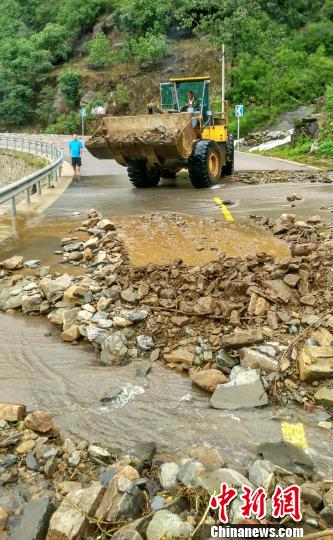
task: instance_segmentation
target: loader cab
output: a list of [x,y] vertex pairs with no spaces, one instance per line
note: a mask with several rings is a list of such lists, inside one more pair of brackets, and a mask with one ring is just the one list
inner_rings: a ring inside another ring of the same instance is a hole
[[206,77],[182,78],[173,78],[166,82],[160,84],[160,94],[161,108],[166,111],[173,112],[180,112],[187,101],[188,92],[192,91],[199,106],[194,111],[194,113],[203,118],[205,124],[209,119],[208,113],[210,105],[209,91],[210,79],[207,75]]

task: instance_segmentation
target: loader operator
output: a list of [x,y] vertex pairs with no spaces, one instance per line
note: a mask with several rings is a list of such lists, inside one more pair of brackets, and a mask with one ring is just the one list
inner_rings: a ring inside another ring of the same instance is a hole
[[193,112],[199,109],[199,104],[197,99],[196,99],[192,90],[189,90],[187,94],[187,101],[185,105],[180,109],[182,113],[183,112]]

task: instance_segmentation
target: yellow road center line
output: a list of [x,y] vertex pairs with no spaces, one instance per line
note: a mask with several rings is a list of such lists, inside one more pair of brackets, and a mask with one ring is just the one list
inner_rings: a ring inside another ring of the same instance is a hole
[[234,221],[234,219],[233,217],[226,206],[224,205],[222,200],[218,197],[215,197],[214,199],[215,203],[219,206],[227,222],[228,221]]
[[284,420],[281,424],[281,429],[283,440],[303,448],[308,448],[308,444],[303,423],[299,422],[300,423],[289,423]]

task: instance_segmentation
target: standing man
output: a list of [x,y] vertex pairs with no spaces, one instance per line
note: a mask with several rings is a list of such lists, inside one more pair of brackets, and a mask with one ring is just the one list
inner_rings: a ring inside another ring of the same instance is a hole
[[73,137],[71,141],[69,142],[68,146],[70,150],[70,154],[73,168],[74,172],[74,177],[81,178],[80,170],[82,163],[82,155],[83,145],[82,143],[79,139],[78,141],[78,137],[77,133],[73,133]]

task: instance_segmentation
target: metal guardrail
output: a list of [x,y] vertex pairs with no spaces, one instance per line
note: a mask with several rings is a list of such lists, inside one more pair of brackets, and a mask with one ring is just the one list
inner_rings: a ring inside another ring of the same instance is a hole
[[63,162],[63,152],[53,145],[48,143],[26,139],[4,136],[0,136],[0,148],[4,148],[8,150],[21,151],[37,155],[44,156],[51,159],[51,163],[42,169],[36,171],[31,174],[0,188],[0,205],[10,201],[12,216],[16,216],[16,197],[23,192],[27,204],[31,203],[30,202],[31,193],[30,189],[34,186],[36,187],[36,193],[40,196],[42,192],[42,182],[45,181],[48,188],[51,188],[51,182],[57,182],[61,175],[61,171]]

